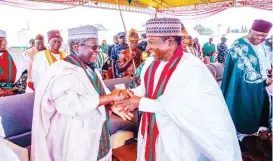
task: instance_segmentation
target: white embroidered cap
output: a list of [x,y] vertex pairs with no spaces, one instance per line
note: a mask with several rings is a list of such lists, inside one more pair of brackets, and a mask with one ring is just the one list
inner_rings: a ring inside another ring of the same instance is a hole
[[6,32],[4,30],[0,30],[0,37],[5,38],[6,38]]
[[87,25],[85,26],[81,26],[76,28],[72,28],[68,29],[68,40],[82,39],[91,38],[98,38],[98,31],[96,27],[91,25]]

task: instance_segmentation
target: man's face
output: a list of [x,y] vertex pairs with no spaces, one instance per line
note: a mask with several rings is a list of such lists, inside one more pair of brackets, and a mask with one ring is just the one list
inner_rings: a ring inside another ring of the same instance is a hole
[[34,41],[31,41],[30,44],[31,47],[34,47],[35,45]]
[[45,49],[44,41],[42,40],[35,40],[35,48],[39,51],[41,51]]
[[106,40],[103,40],[102,44],[105,45],[107,44]]
[[255,45],[258,45],[265,41],[266,37],[267,37],[268,33],[259,32],[251,30],[249,33],[248,38],[251,43]]
[[118,37],[114,37],[113,40],[114,44],[118,44],[119,42]]
[[119,37],[118,41],[119,39],[119,44],[125,44],[126,42],[126,40],[124,36],[123,36]]
[[79,46],[78,52],[81,59],[85,64],[91,64],[96,62],[97,57],[99,50],[98,40],[94,38],[92,38],[87,41],[83,45]]
[[133,50],[137,49],[138,45],[138,41],[136,40],[132,40],[134,41],[130,41],[130,45],[132,50]]
[[212,43],[213,42],[213,38],[209,38],[209,43]]
[[53,38],[49,41],[50,47],[51,49],[55,50],[59,50],[61,48],[62,44],[62,40],[59,38]]
[[224,43],[228,40],[225,38],[221,38],[221,42]]
[[190,35],[186,32],[182,32],[181,37],[182,35],[182,45],[183,49],[186,49],[186,46],[188,46],[190,41]]
[[167,40],[163,40],[162,37],[147,37],[147,43],[148,41],[147,50],[149,50],[150,54],[157,60],[159,59],[159,61],[162,57],[163,56],[169,51],[171,47],[170,47],[168,39]]
[[5,51],[7,46],[7,43],[6,38],[0,37],[0,51]]

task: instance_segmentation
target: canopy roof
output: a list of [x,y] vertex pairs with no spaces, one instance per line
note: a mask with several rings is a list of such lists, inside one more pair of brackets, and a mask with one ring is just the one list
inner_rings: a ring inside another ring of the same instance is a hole
[[[205,4],[219,2],[221,2],[230,1],[228,0],[119,0],[119,4],[122,5],[128,5],[138,7],[146,7],[150,6],[154,8],[167,8],[174,7],[187,6],[201,4]],[[117,0],[95,0],[98,2],[108,3],[117,4]],[[129,3],[131,1],[130,5]]]

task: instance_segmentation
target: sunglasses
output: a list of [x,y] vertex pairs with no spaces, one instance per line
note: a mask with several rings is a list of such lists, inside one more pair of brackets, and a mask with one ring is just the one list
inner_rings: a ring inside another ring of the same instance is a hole
[[88,48],[94,50],[94,51],[98,51],[100,48],[100,46],[98,45],[92,45],[84,44],[87,45]]

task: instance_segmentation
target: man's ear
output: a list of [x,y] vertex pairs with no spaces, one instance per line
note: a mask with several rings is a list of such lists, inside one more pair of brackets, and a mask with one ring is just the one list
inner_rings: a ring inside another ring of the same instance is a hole
[[171,46],[175,44],[176,43],[174,38],[170,37],[169,39],[168,37],[169,46]]
[[73,46],[73,51],[78,51],[79,50],[79,46],[80,45],[76,44],[74,45]]

